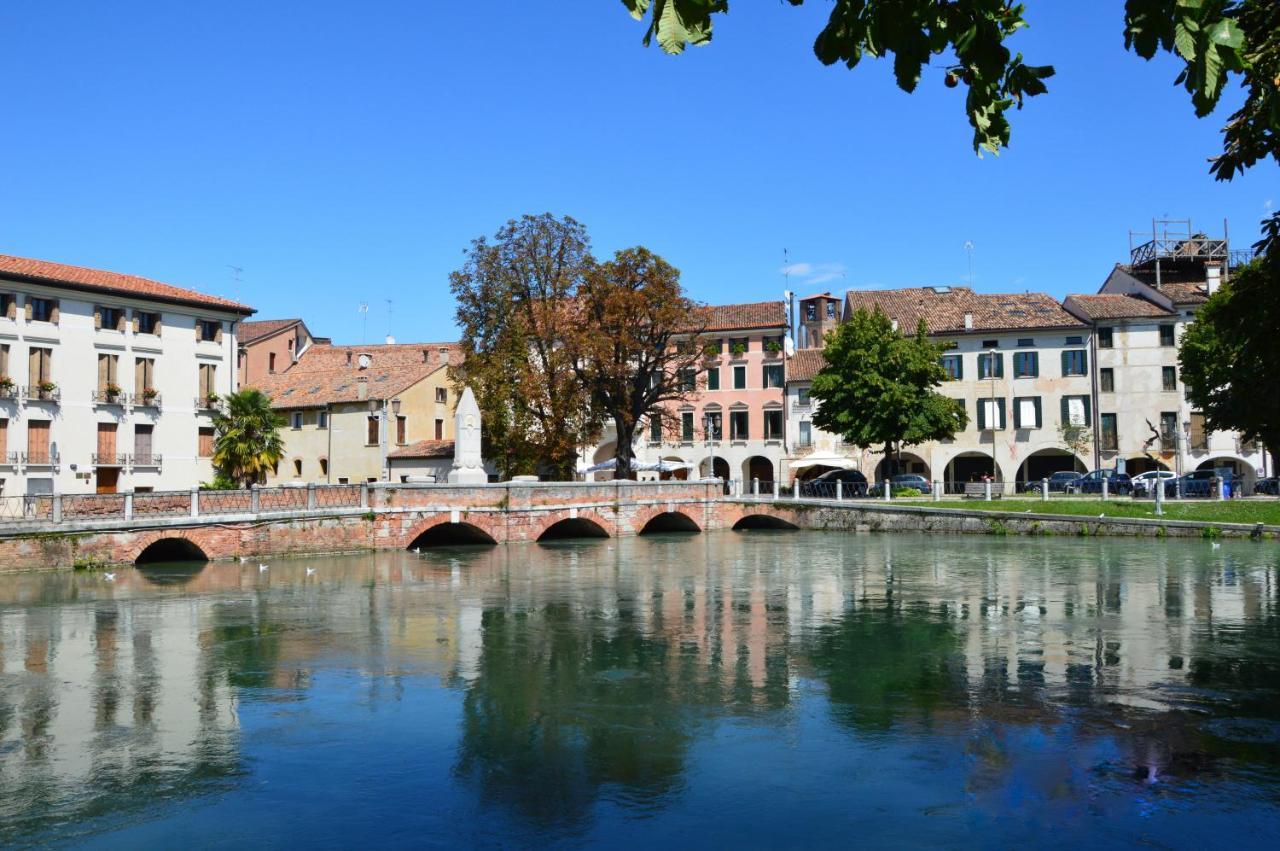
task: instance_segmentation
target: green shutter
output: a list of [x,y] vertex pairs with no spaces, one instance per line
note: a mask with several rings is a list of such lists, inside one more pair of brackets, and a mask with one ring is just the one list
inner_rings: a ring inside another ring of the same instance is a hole
[[[1061,353],[1061,375],[1065,377],[1069,375],[1069,351],[1063,350]],[[1064,404],[1065,406],[1065,396],[1064,398]],[[1067,409],[1064,406],[1064,411]],[[1066,421],[1064,416],[1064,422]]]
[[1069,421],[1069,397],[1064,395],[1060,400],[1060,425],[1066,425]]
[[1015,397],[1013,401],[1013,416],[1015,429],[1019,429],[1023,427],[1021,420],[1021,407],[1019,398]]
[[707,386],[708,390],[719,390],[719,368],[712,368],[708,370],[707,376]]
[[986,403],[987,399],[979,399],[977,403],[977,416],[978,430],[981,431],[986,429]]
[[1004,427],[1007,423],[1005,405],[1005,398],[1000,398],[996,400],[997,404],[997,426]]
[[1089,396],[1082,396],[1084,411],[1085,421],[1084,426],[1091,428],[1093,423],[1091,408],[1091,401]]
[[1004,377],[1003,366],[1003,354],[998,352],[995,356],[995,377],[998,379]]
[[1033,404],[1035,415],[1035,423],[1034,427],[1038,429],[1043,427],[1041,401],[1041,397],[1033,397]]
[[958,355],[954,356],[954,361],[956,369],[956,380],[963,380],[963,357]]
[[1027,354],[1030,362],[1030,377],[1038,377],[1038,352],[1031,352]]

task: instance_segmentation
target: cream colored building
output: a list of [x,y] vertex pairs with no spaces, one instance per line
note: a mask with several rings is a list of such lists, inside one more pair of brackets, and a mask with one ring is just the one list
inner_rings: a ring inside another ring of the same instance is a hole
[[455,395],[446,370],[457,349],[452,342],[361,346],[312,345],[287,372],[265,376],[257,385],[272,398],[273,408],[286,418],[284,458],[266,484],[309,483],[357,483],[389,480],[392,454],[420,441],[452,441]]
[[0,254],[0,495],[190,489],[212,477],[213,400],[236,389],[235,355],[238,324],[254,310],[234,302],[140,277]]

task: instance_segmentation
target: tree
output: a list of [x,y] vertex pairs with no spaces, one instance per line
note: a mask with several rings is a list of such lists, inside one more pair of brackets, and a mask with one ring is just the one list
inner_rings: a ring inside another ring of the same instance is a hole
[[1275,251],[1233,271],[1232,276],[1203,305],[1181,339],[1179,354],[1180,368],[1191,405],[1203,413],[1207,430],[1236,430],[1244,440],[1260,439],[1271,452],[1274,464],[1280,461],[1280,395],[1274,391],[1280,387],[1280,270],[1280,252]]
[[593,407],[613,422],[617,439],[615,453],[615,478],[630,478],[635,432],[642,419],[662,416],[664,409],[691,397],[703,358],[701,334],[706,328],[708,312],[685,296],[679,281],[679,271],[646,248],[638,247],[617,252],[612,260],[592,267],[577,295],[580,319],[571,338],[579,380],[592,399]]
[[[1026,25],[1021,4],[995,0],[834,0],[827,23],[812,47],[820,62],[855,67],[864,56],[894,55],[894,73],[900,89],[914,91],[931,56],[949,57],[941,77],[948,88],[963,83],[967,89],[965,109],[974,132],[974,150],[996,152],[1009,145],[1010,129],[1005,113],[1012,105],[1021,108],[1024,98],[1045,93],[1052,66],[1028,66],[1004,45],[1011,36]],[[1268,157],[1280,164],[1280,4],[1274,0],[1126,0],[1123,32],[1126,46],[1148,61],[1159,51],[1173,53],[1185,65],[1174,82],[1189,91],[1196,114],[1202,118],[1214,110],[1230,77],[1238,76],[1247,94],[1244,104],[1224,124],[1224,153],[1212,160],[1211,171],[1218,180],[1227,180]],[[650,21],[643,41],[647,46],[655,36],[664,52],[678,55],[688,44],[701,45],[711,41],[713,16],[728,12],[728,0],[622,0],[634,18]],[[1280,237],[1280,210],[1265,221],[1258,252],[1266,252]],[[787,0],[795,7],[805,0]]]
[[270,398],[257,389],[246,389],[224,396],[224,406],[214,419],[215,437],[213,463],[218,475],[236,480],[245,488],[264,480],[268,470],[273,469],[283,456],[284,444],[279,431],[285,424],[284,418],[272,411]]
[[949,438],[967,425],[968,418],[962,404],[933,390],[948,378],[939,360],[949,346],[929,341],[925,324],[921,320],[913,337],[905,337],[878,308],[873,313],[861,307],[849,320],[827,335],[823,351],[825,364],[812,381],[811,396],[821,402],[813,417],[814,426],[842,436],[845,441],[864,449],[882,443],[886,458],[898,458],[902,445]]
[[481,410],[487,457],[496,459],[506,475],[544,471],[564,480],[572,476],[579,446],[589,440],[597,426],[565,342],[576,330],[571,304],[592,262],[586,229],[570,217],[557,218],[549,213],[510,221],[496,233],[492,243],[482,237],[473,241],[462,268],[450,276],[461,332],[462,363],[450,370],[455,387],[471,386]]
[[1088,457],[1087,452],[1092,443],[1093,438],[1089,428],[1085,425],[1064,420],[1059,427],[1059,436],[1063,446],[1077,458],[1081,456]]

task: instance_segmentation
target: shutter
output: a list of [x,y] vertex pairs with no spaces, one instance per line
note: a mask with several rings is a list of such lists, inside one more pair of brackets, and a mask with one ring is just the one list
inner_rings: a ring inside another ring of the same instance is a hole
[[161,335],[162,323],[162,318],[163,314],[159,313],[156,313],[153,325],[153,334],[157,336]]
[[1093,422],[1090,397],[1086,396],[1080,397],[1084,412],[1084,425],[1087,427],[1091,427]]
[[52,303],[49,320],[53,324],[58,324],[60,317],[60,301],[55,299]]
[[25,320],[29,322],[32,321],[33,315],[32,301],[30,296],[26,296],[24,302]]
[[223,340],[223,323],[219,321],[214,337],[214,341],[220,344]]
[[136,308],[132,312],[132,332],[136,335],[139,331],[139,312]]
[[102,329],[102,312],[100,307],[96,306],[94,308],[94,325],[95,329]]
[[108,362],[109,356],[101,353],[98,357],[97,384],[97,388],[100,392],[104,391],[109,379],[109,366]]
[[16,296],[11,296],[9,299],[6,311],[6,318],[16,320],[17,316],[17,303]]
[[988,400],[979,400],[977,406],[977,418],[978,430],[981,431],[986,429],[986,418],[987,404]]
[[1032,352],[1027,355],[1030,362],[1030,377],[1038,377],[1038,352]]
[[1041,401],[1040,397],[1033,397],[1034,421],[1034,427],[1038,429],[1043,427]]
[[27,426],[28,442],[27,452],[30,459],[38,461],[48,460],[50,439],[49,421],[29,421]]
[[108,378],[109,382],[118,386],[119,382],[119,355],[110,355],[108,362]]
[[1061,375],[1065,377],[1069,375],[1069,351],[1065,350],[1061,352]]
[[1013,408],[1014,428],[1019,429],[1023,428],[1023,423],[1022,410],[1024,400],[1020,398],[1015,398]]
[[1000,429],[1006,428],[1007,422],[1006,418],[1005,401],[1004,397],[996,400],[996,420]]
[[956,369],[956,380],[963,380],[963,357],[958,355],[954,357],[954,362]]
[[1081,375],[1087,375],[1089,370],[1087,350],[1082,350],[1079,352],[1082,366],[1081,371]]
[[0,419],[0,458],[7,457],[8,448],[7,444],[8,436],[8,419]]
[[141,394],[146,388],[144,359],[136,359],[135,362],[134,388],[135,392]]
[[29,388],[33,390],[41,382],[40,373],[40,349],[32,348],[29,354]]
[[997,353],[995,357],[995,377],[999,379],[1004,377],[1003,366],[1003,353]]
[[1069,397],[1065,396],[1061,397],[1060,424],[1064,425],[1070,423],[1069,414]]

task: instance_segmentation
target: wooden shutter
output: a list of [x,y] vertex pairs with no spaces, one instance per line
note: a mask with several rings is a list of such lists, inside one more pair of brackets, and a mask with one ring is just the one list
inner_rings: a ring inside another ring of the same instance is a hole
[[97,364],[98,368],[97,373],[97,388],[100,392],[105,391],[106,386],[109,381],[109,360],[110,356],[106,354],[99,354]]
[[8,344],[0,345],[0,376],[5,376],[9,374],[9,354],[10,348]]
[[134,452],[136,457],[145,461],[150,461],[153,453],[153,427],[149,424],[140,424],[135,426],[134,443]]
[[93,317],[94,319],[94,325],[95,329],[101,329],[103,320],[102,315],[102,308],[95,305]]
[[215,433],[213,428],[209,427],[200,427],[198,433],[198,453],[200,457],[212,457],[214,453]]
[[116,454],[117,442],[117,425],[113,423],[99,423],[97,427],[97,452],[100,458],[108,461]]
[[0,460],[6,459],[8,450],[8,419],[0,419]]
[[60,301],[56,299],[51,299],[51,306],[49,318],[50,323],[57,324],[60,318]]
[[37,348],[31,348],[29,355],[29,387],[33,389],[41,382],[41,361],[40,350]]
[[132,312],[132,332],[136,335],[139,331],[139,311],[135,308]]
[[6,318],[16,320],[17,316],[17,302],[16,295],[14,295],[9,297],[9,298],[6,310]]
[[43,462],[48,460],[50,443],[50,423],[46,421],[27,421],[27,454],[29,459],[36,462]]
[[1203,449],[1207,448],[1207,433],[1205,427],[1205,418],[1203,414],[1194,412],[1190,414],[1190,444],[1192,449]]
[[220,344],[223,340],[223,323],[219,321],[216,328],[214,339],[214,341]]
[[147,388],[146,379],[145,359],[135,359],[134,390],[139,394]]

